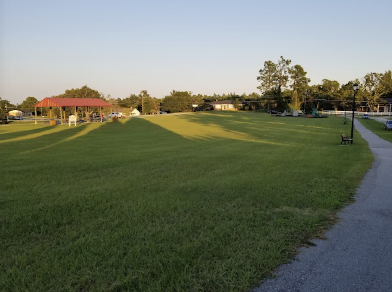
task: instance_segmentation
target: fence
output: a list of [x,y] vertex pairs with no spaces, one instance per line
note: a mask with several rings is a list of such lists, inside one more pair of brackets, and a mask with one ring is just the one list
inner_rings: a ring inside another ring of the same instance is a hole
[[[351,116],[352,115],[352,111],[343,111],[328,110],[324,110],[323,109],[322,114],[327,115],[344,115],[346,113],[347,116]],[[354,111],[355,116],[356,115],[360,115],[367,114],[371,116],[391,116],[391,112],[364,112]]]

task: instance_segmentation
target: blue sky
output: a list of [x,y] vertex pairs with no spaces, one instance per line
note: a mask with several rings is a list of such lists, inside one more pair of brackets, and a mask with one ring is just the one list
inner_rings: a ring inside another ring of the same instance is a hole
[[336,1],[284,0],[267,1],[261,0],[192,0],[186,1],[126,0],[0,0],[0,97],[19,104],[30,95],[39,99],[63,93],[66,89],[79,88],[86,85],[114,98],[124,98],[145,89],[154,97],[162,98],[173,90],[190,91],[196,94],[249,93],[258,92],[256,78],[265,61],[270,60],[276,62],[281,56],[292,60],[292,65],[299,64],[307,71],[312,84],[319,84],[324,79],[336,80],[343,84],[372,72],[382,73],[392,69],[392,23],[390,19],[392,4],[390,0],[357,1],[345,0]]

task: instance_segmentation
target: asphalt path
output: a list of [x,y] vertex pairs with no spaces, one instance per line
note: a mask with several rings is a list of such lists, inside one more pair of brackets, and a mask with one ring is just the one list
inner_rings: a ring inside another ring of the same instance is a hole
[[[292,292],[296,291],[307,292],[330,291],[381,292],[392,292],[392,143],[384,140],[365,128],[359,121],[355,120],[355,127],[362,137],[368,141],[370,149],[375,156],[375,161],[370,169],[366,174],[356,192],[354,203],[346,207],[338,214],[340,218],[339,222],[325,233],[326,240],[313,240],[314,246],[307,248],[301,248],[296,258],[289,264],[281,266],[275,273],[276,277],[268,279],[252,292],[274,292],[279,291]],[[354,144],[347,147],[355,147],[355,135]]]

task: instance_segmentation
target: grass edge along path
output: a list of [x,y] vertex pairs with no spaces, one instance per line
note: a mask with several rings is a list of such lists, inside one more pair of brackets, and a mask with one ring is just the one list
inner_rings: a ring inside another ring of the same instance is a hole
[[340,134],[351,131],[341,118],[316,119],[272,117],[266,114],[215,112],[133,119],[99,125],[83,125],[72,128],[67,126],[48,133],[49,127],[39,130],[33,125],[3,133],[0,127],[2,173],[0,195],[0,234],[2,257],[0,264],[0,286],[9,291],[248,291],[282,263],[289,261],[298,247],[317,235],[334,222],[337,211],[351,200],[356,188],[373,160],[366,142],[357,135],[356,145],[340,146]]
[[381,122],[373,119],[358,119],[361,123],[364,126],[378,136],[383,139],[392,143],[392,131],[385,130],[384,127],[384,123]]

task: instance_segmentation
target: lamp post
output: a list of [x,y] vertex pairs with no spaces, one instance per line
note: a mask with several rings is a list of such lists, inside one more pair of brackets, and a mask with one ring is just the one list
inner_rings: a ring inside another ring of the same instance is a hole
[[143,115],[144,107],[144,91],[143,89],[140,93],[140,95],[142,99],[142,111],[141,115]]
[[355,102],[355,96],[358,90],[358,86],[357,83],[354,83],[353,88],[354,92],[352,108],[352,118],[351,135],[351,144],[353,144],[353,138],[354,122],[354,118]]
[[344,124],[347,124],[346,117],[346,106],[347,102],[345,100],[344,105]]

